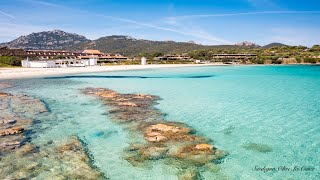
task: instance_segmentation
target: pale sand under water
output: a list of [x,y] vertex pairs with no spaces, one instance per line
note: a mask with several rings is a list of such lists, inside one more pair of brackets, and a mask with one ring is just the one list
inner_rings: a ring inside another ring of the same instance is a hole
[[58,68],[0,68],[0,79],[17,79],[24,78],[41,77],[52,76],[72,74],[88,73],[101,72],[115,71],[132,70],[139,70],[157,68],[162,68],[185,67],[195,67],[206,66],[221,65],[225,65],[223,64],[165,64],[163,65],[126,65],[108,66],[104,66],[84,67],[80,67]]

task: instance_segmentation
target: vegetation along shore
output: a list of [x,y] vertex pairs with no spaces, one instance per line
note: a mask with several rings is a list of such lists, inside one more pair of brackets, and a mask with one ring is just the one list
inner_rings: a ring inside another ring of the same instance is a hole
[[[209,63],[218,62],[228,64],[230,63],[235,64],[311,64],[320,63],[320,45],[313,45],[312,47],[300,46],[291,46],[279,43],[273,43],[263,46],[248,42],[244,42],[233,45],[203,45],[192,42],[156,41],[137,39],[127,36],[117,35],[102,37],[95,40],[89,40],[83,36],[58,30],[33,33],[26,36],[22,36],[10,42],[0,44],[0,67],[12,67],[21,66],[21,60],[28,58],[36,60],[40,60],[72,58],[68,54],[79,54],[78,58],[88,58],[89,55],[96,55],[99,59],[97,64],[104,65],[127,65],[140,64],[141,57],[147,57],[147,64],[182,64]],[[84,54],[80,52],[86,52],[86,49],[96,49],[93,51],[88,51]]]

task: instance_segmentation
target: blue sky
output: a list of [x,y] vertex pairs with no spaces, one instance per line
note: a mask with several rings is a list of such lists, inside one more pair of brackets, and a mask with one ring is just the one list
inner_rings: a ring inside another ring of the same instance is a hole
[[243,41],[251,41],[263,45],[273,42],[280,42],[292,45],[303,45],[310,46],[314,44],[320,44],[320,1],[314,0],[308,0],[302,1],[292,0],[172,0],[60,0],[1,0],[0,7],[0,42],[10,41],[20,36],[35,32],[59,29],[84,35],[91,40],[104,36],[113,35],[128,35],[140,39],[186,41],[192,40],[198,43],[210,45],[223,44],[233,44]]

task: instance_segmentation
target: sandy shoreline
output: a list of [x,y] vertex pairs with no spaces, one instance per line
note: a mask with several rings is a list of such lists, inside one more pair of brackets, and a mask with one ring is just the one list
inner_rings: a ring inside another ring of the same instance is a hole
[[84,67],[80,67],[58,68],[0,68],[0,80],[11,79],[31,78],[40,77],[57,76],[62,75],[79,74],[83,73],[106,72],[113,71],[136,70],[150,69],[161,68],[165,68],[186,67],[190,67],[211,66],[224,65],[222,64],[166,64],[164,65],[128,65],[110,66],[106,66]]

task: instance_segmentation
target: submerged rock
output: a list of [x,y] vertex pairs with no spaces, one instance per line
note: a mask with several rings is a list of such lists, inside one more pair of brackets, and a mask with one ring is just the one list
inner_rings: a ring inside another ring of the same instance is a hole
[[178,179],[181,180],[200,180],[201,178],[200,174],[197,170],[193,169],[188,169],[184,171],[178,175]]
[[7,97],[11,95],[7,93],[0,92],[0,98]]
[[0,150],[0,155],[14,151],[22,145],[25,138],[24,131],[29,128],[32,123],[32,118],[41,113],[48,112],[45,106],[40,100],[36,99],[23,95],[15,95],[7,93],[0,92]]
[[197,144],[195,147],[196,150],[205,151],[212,151],[213,147],[212,145],[206,144]]
[[139,133],[144,136],[145,143],[133,144],[124,151],[124,158],[134,166],[139,166],[147,162],[154,161],[160,159],[166,159],[173,162],[177,162],[189,171],[183,171],[178,175],[180,179],[199,179],[200,176],[198,167],[206,168],[211,166],[207,166],[208,164],[212,164],[214,160],[218,160],[222,158],[227,154],[222,151],[217,149],[212,145],[207,143],[210,141],[207,138],[193,134],[194,130],[182,123],[170,122],[162,121],[165,115],[157,109],[154,106],[160,98],[156,96],[140,94],[121,94],[108,89],[98,88],[89,88],[82,90],[85,94],[97,96],[104,101],[106,105],[112,108],[109,112],[114,121],[121,123],[125,123],[125,127],[134,133]]
[[271,147],[265,144],[249,143],[242,146],[245,148],[245,149],[257,152],[264,153],[272,152],[274,150]]
[[90,95],[94,95],[100,98],[105,101],[108,106],[113,108],[108,112],[114,117],[113,119],[118,122],[122,122],[126,123],[143,121],[144,122],[151,121],[162,118],[163,114],[156,110],[153,106],[160,98],[156,96],[143,95],[129,94],[121,94],[111,90],[100,88],[87,88],[82,91],[86,94]]
[[228,128],[224,129],[224,134],[226,135],[230,135],[233,131],[235,128],[234,126],[229,126]]
[[214,160],[221,158],[225,156],[225,153],[221,151],[218,150],[211,145],[207,144],[198,144],[194,145],[187,145],[180,148],[176,153],[172,154],[173,157],[176,157],[188,160],[192,162],[200,165],[204,165],[213,161]]
[[130,102],[121,102],[117,104],[120,106],[124,106],[137,107],[138,105],[134,103]]
[[46,115],[47,110],[45,105],[40,100],[24,95],[17,95],[0,92],[0,179],[93,179],[106,179],[106,177],[94,167],[93,167],[88,153],[78,138],[72,137],[63,142],[58,143],[53,141],[36,146],[30,142],[28,134],[32,128],[33,119],[38,115]]
[[181,133],[186,134],[190,132],[190,129],[182,127],[170,125],[162,124],[154,124],[156,125],[152,125],[148,127],[147,131],[155,131],[172,133]]
[[24,130],[24,128],[20,127],[13,127],[13,128],[2,130],[0,130],[0,136],[14,135],[17,134],[22,133]]
[[18,156],[24,156],[31,153],[35,152],[36,148],[33,144],[29,144],[29,143],[25,145],[20,148],[16,153]]
[[10,141],[8,142],[4,142],[0,143],[0,146],[1,152],[5,152],[16,149],[21,145],[19,141]]
[[162,123],[148,126],[144,131],[144,136],[147,141],[152,142],[167,142],[171,141],[178,142],[206,142],[207,140],[206,138],[194,135],[190,133],[191,129],[186,127],[182,124],[174,123],[169,123],[165,124],[165,122]]
[[3,89],[12,87],[13,85],[9,83],[0,83],[0,89]]
[[107,179],[104,175],[91,166],[90,160],[81,143],[77,138],[71,137],[64,142],[57,144],[53,144],[36,147],[31,144],[27,144],[18,149],[15,153],[9,154],[1,159],[0,166],[0,179],[30,179],[34,178],[39,179],[89,179],[93,180],[100,179]]
[[10,119],[12,120],[4,119],[2,120],[0,120],[0,124],[11,124],[16,123],[16,120]]
[[218,165],[210,163],[211,164],[207,164],[206,163],[205,168],[211,172],[216,173],[218,173],[221,169]]
[[136,165],[138,164],[136,163],[142,163],[147,160],[154,160],[161,159],[167,157],[168,151],[169,151],[168,147],[162,146],[148,146],[141,144],[134,144],[132,145],[126,149],[125,154],[125,159],[127,159],[131,164]]

